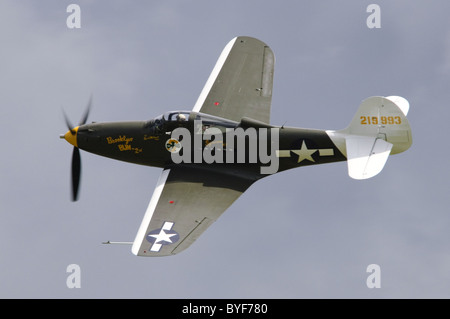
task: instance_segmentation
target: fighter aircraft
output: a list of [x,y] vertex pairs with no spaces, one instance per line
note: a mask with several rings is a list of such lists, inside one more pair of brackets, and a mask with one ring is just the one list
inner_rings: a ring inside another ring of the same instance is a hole
[[87,123],[91,100],[79,125],[74,127],[65,116],[69,132],[60,136],[74,146],[72,161],[72,199],[77,201],[81,167],[79,150],[131,163],[163,168],[134,241],[129,243],[133,254],[140,256],[165,256],[177,254],[187,248],[245,191],[255,182],[266,176],[297,167],[342,161],[347,161],[348,175],[355,179],[365,179],[377,175],[383,168],[390,154],[396,154],[407,150],[412,144],[411,130],[407,117],[409,102],[400,96],[374,96],[362,101],[359,108],[348,126],[341,130],[320,130],[270,125],[270,113],[275,59],[270,47],[258,39],[240,36],[231,40],[223,50],[192,110],[178,110],[169,112],[149,120],[127,122]]

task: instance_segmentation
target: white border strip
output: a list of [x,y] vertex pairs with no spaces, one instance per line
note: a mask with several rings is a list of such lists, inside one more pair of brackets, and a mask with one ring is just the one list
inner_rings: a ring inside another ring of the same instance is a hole
[[156,207],[165,185],[167,179],[171,169],[167,169],[162,171],[157,183],[157,184],[152,196],[145,214],[138,231],[131,250],[133,254],[138,255],[141,246],[143,241],[145,240],[145,236],[150,223],[154,212]]
[[205,101],[207,96],[209,93],[213,85],[229,54],[234,44],[237,39],[237,36],[226,45],[218,59],[215,66],[208,79],[196,102],[192,111],[199,112]]

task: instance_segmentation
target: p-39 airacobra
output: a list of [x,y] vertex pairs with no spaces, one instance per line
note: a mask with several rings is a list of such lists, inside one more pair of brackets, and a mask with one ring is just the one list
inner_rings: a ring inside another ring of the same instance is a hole
[[406,117],[409,107],[408,100],[397,96],[371,97],[363,101],[347,128],[340,130],[318,130],[269,125],[274,69],[274,54],[268,45],[254,38],[241,36],[233,39],[226,45],[192,110],[186,111],[172,111],[147,121],[101,123],[86,124],[91,102],[78,127],[73,127],[66,116],[66,121],[69,131],[61,136],[74,146],[72,161],[72,190],[73,200],[77,200],[81,166],[79,149],[121,161],[162,168],[161,174],[142,221],[132,245],[132,253],[139,256],[164,256],[176,254],[187,248],[245,191],[256,181],[271,174],[297,167],[347,160],[349,176],[356,179],[370,178],[382,170],[389,155],[403,152],[411,146],[412,140],[410,125]]

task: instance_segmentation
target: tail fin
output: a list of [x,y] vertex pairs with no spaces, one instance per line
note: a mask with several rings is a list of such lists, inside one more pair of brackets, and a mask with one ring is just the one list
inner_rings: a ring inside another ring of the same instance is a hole
[[346,129],[335,132],[337,136],[345,138],[345,150],[347,158],[349,176],[355,179],[364,179],[372,177],[378,174],[383,168],[389,155],[400,153],[407,150],[412,145],[412,138],[410,125],[406,116],[409,109],[409,104],[407,100],[401,97],[395,96],[388,97],[370,97],[362,102],[356,114],[350,124]]

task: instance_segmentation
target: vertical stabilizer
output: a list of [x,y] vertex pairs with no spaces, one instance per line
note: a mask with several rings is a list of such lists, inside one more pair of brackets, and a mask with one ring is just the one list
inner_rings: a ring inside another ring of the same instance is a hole
[[409,102],[404,98],[397,96],[384,97],[374,96],[363,101],[348,127],[339,131],[328,131],[329,135],[338,147],[347,157],[349,176],[356,179],[364,179],[372,177],[378,174],[383,168],[389,155],[400,153],[409,149],[412,143],[412,138],[410,125],[406,116],[409,110]]

